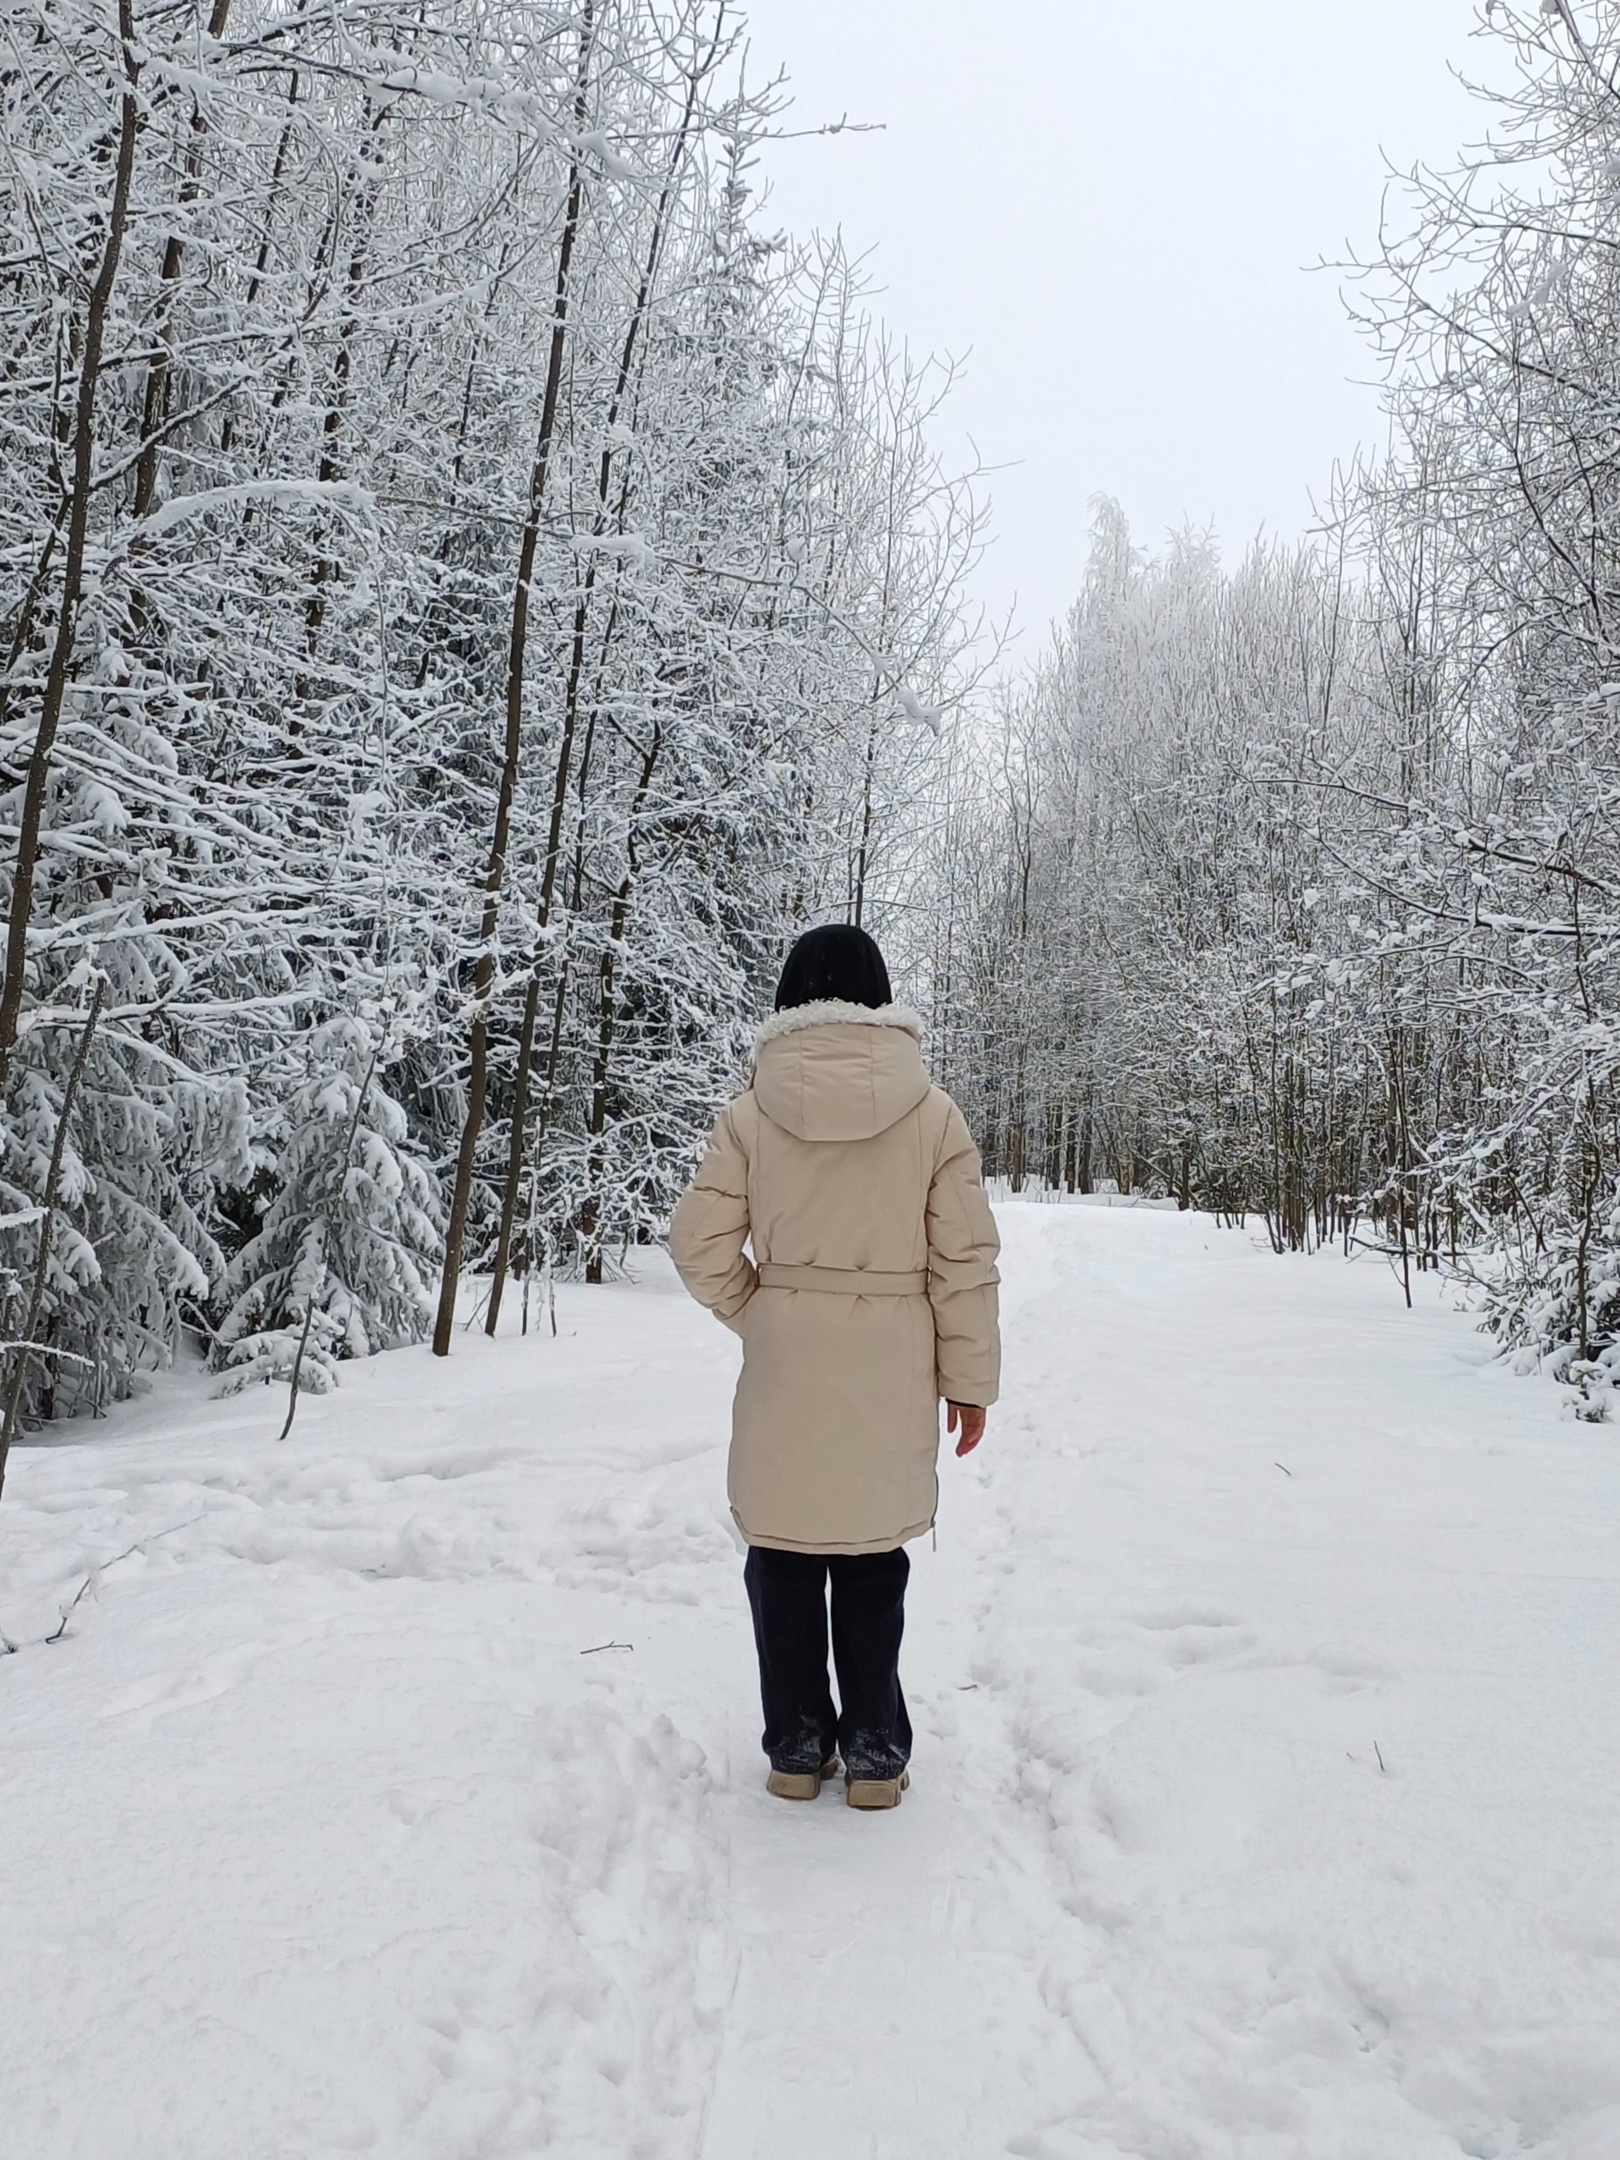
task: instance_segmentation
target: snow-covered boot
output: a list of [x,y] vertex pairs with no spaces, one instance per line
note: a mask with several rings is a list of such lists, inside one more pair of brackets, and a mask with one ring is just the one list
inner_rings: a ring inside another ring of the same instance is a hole
[[909,1771],[903,1770],[897,1778],[873,1778],[846,1774],[846,1801],[849,1806],[864,1810],[878,1810],[898,1807],[903,1792],[909,1787]]
[[818,1769],[807,1772],[786,1771],[773,1768],[768,1775],[766,1790],[773,1796],[796,1801],[812,1801],[818,1798],[822,1785],[837,1774],[841,1766],[837,1755],[826,1758]]

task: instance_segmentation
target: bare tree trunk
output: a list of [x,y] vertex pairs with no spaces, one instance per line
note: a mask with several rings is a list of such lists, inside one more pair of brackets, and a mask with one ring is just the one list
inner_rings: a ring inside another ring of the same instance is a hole
[[[661,732],[656,726],[644,760],[630,816],[627,872],[613,900],[608,938],[600,956],[598,975],[598,1035],[593,1072],[589,1133],[594,1177],[597,1147],[606,1126],[609,1075],[616,1020],[616,967],[639,870],[635,825],[647,797],[661,749]],[[587,1252],[585,1278],[588,1284],[601,1284],[603,1271],[599,1245]],[[588,1215],[593,1230],[599,1223],[601,1212],[593,1194],[582,1213],[582,1228]]]
[[[863,926],[874,814],[874,787],[878,740],[878,722],[875,714],[869,724],[863,766],[862,818],[857,849],[856,870],[850,917],[851,923],[858,928]],[[875,686],[874,701],[879,693]]]
[[[583,204],[583,169],[577,150],[572,156],[555,283],[551,339],[539,430],[512,605],[507,678],[504,755],[486,875],[469,1042],[470,1064],[468,1101],[456,1166],[432,1351],[441,1358],[449,1353],[472,1182],[487,1095],[488,1000],[496,968],[495,947],[513,804],[521,757],[523,700],[530,592],[549,474],[566,344],[571,268]],[[583,133],[588,113],[588,83],[594,36],[594,0],[584,0],[575,103],[577,131]]]
[[[346,295],[333,363],[333,383],[323,420],[317,480],[325,488],[341,477],[346,465],[342,439],[351,394],[359,300],[366,275],[372,223],[381,195],[379,137],[389,108],[371,108],[367,123],[367,178],[356,204],[353,239],[345,277]],[[327,606],[326,589],[338,574],[340,565],[324,553],[316,563],[305,611],[305,654],[313,667]],[[295,702],[301,706],[313,685],[305,679],[295,684]],[[301,727],[301,715],[292,721],[293,733]]]
[[[148,373],[143,400],[142,445],[137,464],[133,508],[136,517],[145,516],[152,506],[156,490],[161,442],[169,414],[172,383],[172,355],[166,335],[184,252],[184,241],[178,230],[167,237],[159,278],[159,296],[154,327],[161,348]],[[199,105],[194,102],[191,125],[192,139],[187,149],[178,203],[182,208],[196,199],[202,160],[201,138],[207,126]],[[206,29],[209,39],[216,42],[224,36],[232,0],[215,0]]]
[[46,674],[39,722],[28,767],[20,823],[3,978],[0,982],[0,1096],[4,1090],[19,1030],[36,872],[46,794],[73,655],[82,591],[92,489],[95,415],[106,323],[126,233],[140,114],[133,0],[119,0],[118,16],[124,71],[113,185],[101,258],[88,300],[73,431],[73,461],[58,623]]
[[[526,1148],[528,1097],[539,1002],[539,970],[532,967],[526,985],[511,1106],[507,1169],[503,1190],[494,1271],[485,1323],[486,1333],[492,1337],[496,1334],[504,1289],[510,1265],[512,1240]],[[566,969],[559,974],[559,987],[566,983]]]
[[27,644],[47,587],[51,562],[62,537],[63,508],[59,508],[54,521],[41,547],[38,563],[20,604],[5,659],[4,674],[0,678],[0,729],[6,725],[10,716],[13,671]]
[[[267,187],[261,203],[263,226],[252,273],[245,291],[243,307],[246,314],[256,305],[264,279],[271,246],[274,215],[286,161],[291,146],[300,81],[299,71],[294,67],[289,76],[287,100],[288,115],[281,131]],[[219,431],[221,452],[229,452],[234,442],[234,422],[228,412]]]
[[[688,78],[686,102],[655,212],[636,297],[626,329],[604,431],[607,438],[599,461],[595,531],[605,529],[612,474],[612,431],[619,420],[635,369],[664,245],[673,196],[688,145],[699,91],[720,45],[719,21],[708,56]],[[525,1158],[527,1105],[540,991],[540,952],[537,948],[526,984],[494,1275],[485,1323],[487,1334],[495,1336],[510,1262],[511,1243]],[[537,932],[542,939],[550,925],[577,725],[590,604],[596,580],[597,557],[593,554],[577,601],[564,704],[564,723],[555,770],[549,831],[537,913]],[[621,491],[619,521],[622,528],[628,495]],[[611,619],[601,648],[605,654],[614,629]],[[554,1042],[551,1064],[554,1074],[557,1050]]]

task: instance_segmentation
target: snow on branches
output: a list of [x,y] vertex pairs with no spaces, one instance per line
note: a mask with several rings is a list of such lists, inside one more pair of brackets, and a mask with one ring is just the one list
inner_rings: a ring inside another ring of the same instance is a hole
[[[194,1330],[243,1371],[281,1370],[289,1334],[329,1361],[419,1333],[447,1218],[454,1263],[601,1268],[659,1225],[735,1063],[784,936],[823,908],[883,908],[917,869],[906,823],[962,678],[961,575],[979,535],[972,498],[934,467],[922,432],[937,385],[882,344],[836,247],[791,248],[751,223],[747,171],[775,99],[744,93],[732,17],[710,0],[431,1],[407,14],[372,0],[294,13],[258,0],[176,10],[145,0],[20,0],[0,14],[0,325],[0,865],[7,931],[0,999],[0,1333],[13,1340],[39,1247],[43,1178],[61,1136],[62,1188],[23,1417],[96,1407]],[[77,1098],[63,1113],[88,964],[107,986]],[[398,1022],[369,1088],[355,1068],[388,1013]],[[349,1096],[361,1105],[350,1161],[340,1143]]]
[[1379,1243],[1405,1272],[1445,1263],[1471,1275],[1503,1346],[1570,1381],[1576,1415],[1606,1415],[1620,1343],[1620,504],[1615,485],[1614,357],[1620,345],[1620,6],[1497,2],[1485,30],[1516,63],[1484,147],[1454,174],[1418,174],[1382,257],[1359,271],[1362,309],[1392,367],[1393,453],[1345,481],[1321,542],[1291,554],[1259,548],[1234,572],[1193,535],[1148,561],[1112,509],[1101,514],[1086,590],[1038,669],[1009,702],[1003,746],[964,787],[999,804],[992,832],[959,815],[942,835],[944,911],[936,971],[952,985],[953,1055],[995,1169],[1017,1181],[1110,1182],[1265,1220],[1279,1249],[1341,1234]]

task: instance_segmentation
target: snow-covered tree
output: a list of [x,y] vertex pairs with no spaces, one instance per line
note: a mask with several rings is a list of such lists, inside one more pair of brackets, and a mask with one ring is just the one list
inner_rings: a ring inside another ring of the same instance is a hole
[[[431,0],[408,11],[367,0],[290,13],[267,0],[9,0],[0,13],[0,297],[0,888],[7,929],[0,985],[0,1272],[7,1340],[31,1280],[43,1185],[82,1014],[75,975],[91,958],[107,987],[73,1122],[24,1415],[97,1407],[192,1329],[261,1345],[292,1326],[354,1348],[418,1331],[431,1238],[397,1212],[446,1213],[452,1264],[525,1269],[539,1253],[598,1272],[626,1242],[654,1235],[740,1055],[744,1025],[791,930],[829,907],[880,913],[915,882],[917,815],[937,750],[928,724],[966,681],[960,595],[978,515],[927,454],[929,379],[885,349],[839,248],[785,243],[755,217],[749,172],[779,100],[743,89],[739,20],[714,0]],[[357,1085],[349,1036],[400,996],[411,1012],[385,1076],[364,1097],[404,1182],[368,1241],[335,1216],[331,1061]]]
[[435,1185],[427,1167],[410,1151],[406,1113],[384,1086],[379,1067],[384,1042],[364,1019],[341,1015],[321,1024],[308,1036],[308,1073],[290,1100],[273,1155],[273,1185],[260,1226],[224,1269],[217,1292],[225,1308],[216,1341],[229,1389],[290,1376],[301,1345],[306,1345],[299,1385],[319,1393],[333,1382],[333,1362],[418,1340],[423,1330],[442,1236]]

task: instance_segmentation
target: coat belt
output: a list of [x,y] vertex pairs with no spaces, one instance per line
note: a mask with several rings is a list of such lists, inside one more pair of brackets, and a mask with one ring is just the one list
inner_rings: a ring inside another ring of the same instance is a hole
[[761,1263],[757,1270],[760,1287],[802,1290],[825,1293],[896,1297],[926,1295],[929,1280],[927,1271],[897,1272]]

